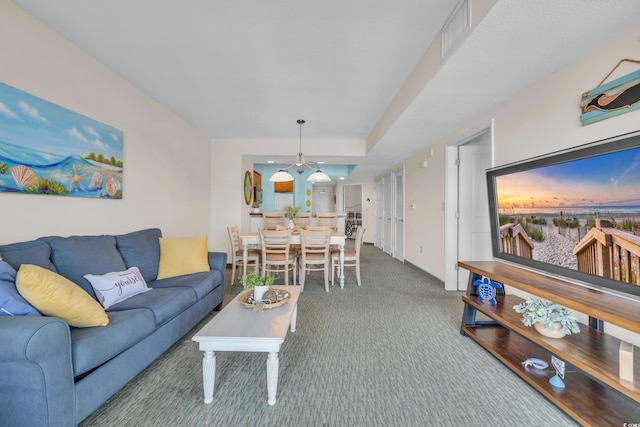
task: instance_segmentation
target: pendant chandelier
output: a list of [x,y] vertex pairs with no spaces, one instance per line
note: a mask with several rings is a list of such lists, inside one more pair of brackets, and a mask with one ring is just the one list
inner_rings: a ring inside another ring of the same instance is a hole
[[331,181],[330,177],[321,171],[317,163],[315,162],[306,162],[302,153],[301,144],[302,126],[306,121],[302,119],[298,119],[297,122],[300,128],[299,152],[295,161],[288,166],[282,168],[276,173],[270,177],[270,182],[283,182],[294,181],[294,177],[286,171],[296,166],[296,170],[300,175],[305,171],[304,167],[317,170],[307,178],[307,181],[314,182],[327,182]]

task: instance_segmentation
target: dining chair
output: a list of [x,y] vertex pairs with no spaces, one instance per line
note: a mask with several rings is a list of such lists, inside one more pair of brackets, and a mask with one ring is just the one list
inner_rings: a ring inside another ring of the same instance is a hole
[[316,213],[317,225],[322,226],[329,226],[334,230],[332,231],[337,231],[337,212],[326,212],[324,213]]
[[[227,227],[231,245],[232,274],[231,281],[231,286],[235,285],[235,277],[237,269],[243,267],[243,251],[240,239],[240,231],[239,226],[235,226]],[[252,263],[254,264],[254,271],[257,273],[259,269],[259,263],[261,255],[261,251],[256,249],[248,249],[247,267]]]
[[265,212],[262,214],[263,220],[263,227],[278,226],[284,226],[286,225],[284,221],[285,220],[285,216],[284,212]]
[[[360,255],[363,242],[363,236],[365,231],[365,227],[359,227],[356,232],[355,240],[353,249],[344,249],[344,262],[343,267],[355,267],[356,273],[356,277],[358,286],[361,286],[360,262]],[[332,286],[335,282],[335,273],[339,266],[340,260],[340,250],[332,250],[331,255],[331,265],[332,271],[331,280]]]
[[295,252],[290,250],[290,242],[291,230],[287,229],[283,230],[267,230],[263,228],[259,229],[262,246],[262,275],[269,273],[284,273],[284,284],[288,285],[289,270],[293,272],[293,285],[296,285],[297,258]]
[[312,230],[300,229],[301,240],[300,273],[301,292],[304,290],[305,278],[307,272],[316,271],[324,271],[325,291],[329,292],[330,247],[331,229],[321,230]]
[[293,220],[294,224],[294,226],[299,228],[304,227],[310,225],[311,216],[311,212],[306,212],[302,213],[298,212],[295,216]]

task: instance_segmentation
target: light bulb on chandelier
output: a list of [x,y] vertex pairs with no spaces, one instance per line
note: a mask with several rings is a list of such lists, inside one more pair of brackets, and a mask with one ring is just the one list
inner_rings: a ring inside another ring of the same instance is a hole
[[270,177],[270,182],[284,182],[293,181],[294,177],[286,171],[296,166],[296,171],[300,174],[304,173],[305,168],[316,169],[316,172],[312,173],[307,179],[307,181],[314,182],[327,182],[331,181],[330,177],[321,171],[321,170],[316,162],[305,162],[301,147],[302,141],[301,137],[302,131],[302,126],[306,121],[302,119],[298,119],[297,122],[300,128],[299,151],[295,161],[288,166],[280,168],[280,170]]

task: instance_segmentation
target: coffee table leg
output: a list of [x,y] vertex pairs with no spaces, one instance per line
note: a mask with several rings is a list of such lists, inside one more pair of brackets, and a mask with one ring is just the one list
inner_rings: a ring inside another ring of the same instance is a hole
[[279,361],[279,357],[277,352],[269,352],[267,359],[267,378],[268,400],[268,405],[274,405],[276,402],[276,395],[278,379]]
[[297,303],[295,307],[294,307],[290,323],[290,330],[291,332],[295,332],[296,328],[297,312]]
[[203,364],[203,376],[204,398],[204,403],[208,404],[212,403],[213,399],[213,394],[215,379],[216,359],[214,351],[204,351]]

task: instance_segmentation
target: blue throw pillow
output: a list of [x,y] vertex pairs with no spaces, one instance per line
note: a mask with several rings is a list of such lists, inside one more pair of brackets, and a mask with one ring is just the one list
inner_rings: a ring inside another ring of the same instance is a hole
[[127,268],[138,267],[144,278],[148,282],[155,280],[157,278],[160,256],[160,247],[159,240],[162,236],[160,229],[156,228],[152,228],[115,236],[117,247],[124,261]]
[[10,265],[17,271],[22,264],[34,264],[52,271],[56,273],[56,268],[51,260],[51,248],[47,241],[38,240],[22,242],[5,245],[0,245],[0,259],[6,262]]
[[87,292],[93,299],[97,298],[91,285],[83,276],[87,274],[102,274],[127,270],[125,264],[117,249],[115,237],[107,235],[99,236],[85,236],[53,237],[48,241],[52,251],[52,260],[56,267],[58,274],[74,282]]
[[0,260],[0,315],[5,316],[26,316],[24,315],[38,316],[42,315],[26,301],[18,292],[15,285],[16,272],[17,271],[6,262]]

